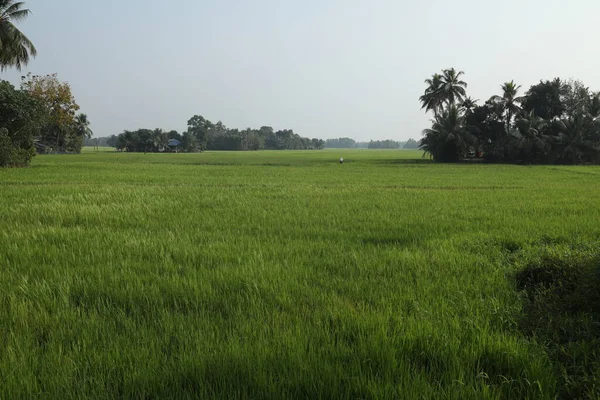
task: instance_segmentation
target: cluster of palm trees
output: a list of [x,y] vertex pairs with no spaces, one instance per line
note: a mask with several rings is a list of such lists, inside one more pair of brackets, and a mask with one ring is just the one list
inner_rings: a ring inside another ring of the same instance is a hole
[[591,91],[578,81],[567,82],[556,79],[533,85],[524,96],[519,96],[520,86],[511,81],[502,85],[502,94],[493,96],[482,105],[466,95],[467,83],[462,80],[464,73],[451,68],[424,81],[428,85],[420,100],[423,109],[434,114],[431,128],[424,130],[424,137],[421,142],[421,148],[437,162],[455,162],[468,158],[477,157],[496,162],[549,163],[600,163],[600,93]]

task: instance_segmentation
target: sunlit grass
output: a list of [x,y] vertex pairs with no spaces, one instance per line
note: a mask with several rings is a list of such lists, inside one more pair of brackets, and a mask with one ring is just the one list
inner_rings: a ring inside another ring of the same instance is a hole
[[81,156],[38,156],[29,168],[0,171],[0,398],[197,398],[211,397],[234,398],[554,398],[562,383],[544,344],[519,329],[524,304],[513,278],[520,264],[506,255],[512,247],[535,253],[547,238],[568,243],[597,243],[600,231],[599,167],[529,167],[502,165],[435,165],[416,151],[330,150],[323,151],[178,154],[130,154],[86,149]]

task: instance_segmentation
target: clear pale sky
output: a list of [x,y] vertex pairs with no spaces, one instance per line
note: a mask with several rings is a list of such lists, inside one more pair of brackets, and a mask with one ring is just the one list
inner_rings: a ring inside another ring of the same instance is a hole
[[465,71],[471,97],[484,100],[499,92],[500,83],[513,79],[525,89],[543,78],[578,78],[595,90],[600,90],[600,58],[598,51],[600,0],[456,0],[452,1],[350,0],[178,0],[27,0],[26,5],[34,14],[18,26],[34,41],[39,54],[22,73],[11,70],[0,75],[18,85],[23,73],[45,74],[54,72],[71,84],[77,101],[90,119],[96,136],[116,135],[125,129],[150,128],[185,130],[188,118],[197,113],[215,122],[221,120],[230,128],[272,126],[276,129],[289,128],[304,136],[325,138],[347,136],[358,140],[419,138],[429,119],[420,109],[418,98],[424,90],[423,80],[440,69],[452,66]]

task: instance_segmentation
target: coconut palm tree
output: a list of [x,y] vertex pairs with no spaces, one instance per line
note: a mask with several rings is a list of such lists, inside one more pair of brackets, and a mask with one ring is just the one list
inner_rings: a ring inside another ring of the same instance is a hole
[[447,109],[443,110],[432,122],[432,127],[423,131],[424,137],[421,142],[420,148],[433,157],[434,161],[449,162],[458,161],[467,154],[471,147],[476,147],[476,138],[469,131],[466,126],[466,121],[461,109],[454,105],[450,105]]
[[510,128],[513,117],[517,115],[521,112],[521,108],[517,105],[524,99],[521,97],[516,97],[521,86],[514,83],[514,81],[504,83],[501,87],[503,91],[503,96],[493,96],[490,98],[490,102],[495,104],[504,112],[506,121],[506,133],[510,132]]
[[90,122],[86,114],[80,112],[75,118],[75,129],[78,136],[85,138],[91,138],[94,132],[90,128]]
[[430,79],[426,79],[425,82],[428,86],[425,91],[425,92],[420,98],[422,105],[426,112],[431,111],[437,116],[443,104],[444,99],[441,92],[442,80],[442,76],[436,73]]
[[471,97],[467,97],[462,101],[461,106],[464,110],[467,115],[472,113],[473,109],[477,106],[477,100],[472,99]]
[[13,0],[0,0],[0,71],[10,67],[15,67],[17,70],[21,70],[22,66],[27,65],[31,56],[36,57],[37,51],[33,44],[12,22],[20,22],[27,18],[30,13],[28,9],[23,8],[25,2],[16,2]]
[[546,154],[551,149],[550,136],[546,134],[546,130],[547,122],[543,119],[536,116],[534,110],[527,114],[523,115],[517,119],[516,124],[517,129],[510,130],[509,143],[513,157],[520,158],[525,162],[538,161],[540,157]]
[[588,104],[587,111],[594,119],[599,119],[600,117],[600,92],[596,92],[598,93],[592,93],[591,97],[590,95],[590,100]]
[[462,102],[466,95],[467,83],[459,79],[465,73],[462,71],[456,71],[453,67],[448,69],[444,70],[441,78],[442,84],[440,89],[444,101],[450,106]]
[[600,124],[590,113],[585,114],[579,114],[556,121],[556,126],[559,133],[558,138],[558,144],[562,151],[562,155],[565,161],[573,164],[585,161],[595,161],[600,153]]

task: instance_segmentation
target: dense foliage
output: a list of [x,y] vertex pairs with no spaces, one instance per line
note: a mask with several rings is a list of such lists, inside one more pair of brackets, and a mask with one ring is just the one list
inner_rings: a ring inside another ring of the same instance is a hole
[[512,81],[501,85],[502,94],[493,96],[481,105],[466,95],[467,84],[459,78],[464,74],[449,68],[425,81],[428,86],[420,100],[423,108],[434,113],[432,127],[425,130],[420,147],[437,162],[455,162],[470,157],[479,157],[489,161],[501,162],[563,164],[600,163],[600,93],[592,91],[578,81],[563,81],[558,78],[533,85],[523,96],[519,96],[520,87]]
[[78,114],[79,106],[76,102],[70,86],[67,82],[62,82],[58,79],[56,74],[41,76],[28,74],[22,81],[21,88],[37,101],[44,107],[47,117],[36,140],[39,153],[49,152],[56,153],[79,153],[83,145],[84,138],[91,137],[90,122],[85,114]]
[[231,150],[238,151],[261,150],[321,150],[326,142],[320,139],[311,139],[302,137],[296,134],[291,130],[283,130],[275,131],[270,127],[264,126],[259,129],[247,129],[243,130],[227,128],[222,122],[213,123],[201,116],[197,115],[188,120],[188,130],[181,135],[175,131],[165,132],[160,129],[151,130],[145,129],[140,129],[136,131],[126,131],[118,136],[115,145],[117,149],[132,152],[148,152],[181,151],[190,152],[206,150]]
[[35,154],[34,139],[39,135],[41,127],[46,119],[45,109],[33,98],[26,92],[15,89],[13,85],[5,81],[0,81],[0,167],[13,166],[20,166],[27,165],[31,159]]
[[68,84],[60,82],[55,75],[39,76],[28,76],[23,79],[21,90],[15,89],[13,85],[5,81],[0,81],[0,166],[22,166],[27,165],[36,152],[41,153],[80,153],[84,139],[91,137],[90,122],[85,114],[77,113],[79,107],[75,101]]
[[406,149],[418,149],[420,146],[420,142],[417,141],[411,138],[404,144],[403,148]]
[[346,137],[341,138],[329,139],[325,140],[324,148],[356,148],[357,142],[353,139]]
[[4,70],[7,68],[14,67],[20,71],[22,66],[27,65],[31,56],[36,56],[37,51],[33,43],[12,23],[22,21],[30,14],[29,10],[23,8],[24,2],[16,2],[13,0],[0,0],[0,70]]
[[390,140],[380,141],[358,142],[353,139],[346,137],[341,138],[333,139],[326,139],[324,147],[327,148],[358,148],[381,149],[394,149],[401,148],[404,144],[404,142],[398,142]]
[[[161,129],[156,129],[152,130],[146,129],[140,129],[135,131],[126,131],[116,137],[114,145],[117,149],[132,152],[160,152],[168,150],[172,148],[173,152],[177,149],[184,151],[193,151],[196,147],[196,140],[190,141],[189,134],[186,133],[186,139],[176,131],[165,132]],[[113,143],[112,136],[107,142]],[[170,146],[168,145],[176,143],[178,145]],[[174,140],[178,142],[171,142]]]
[[377,141],[370,141],[368,145],[369,150],[370,149],[401,149],[404,144],[403,142],[399,142],[391,140],[379,140]]

